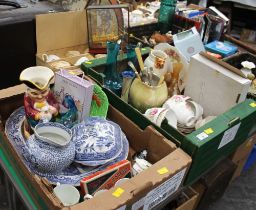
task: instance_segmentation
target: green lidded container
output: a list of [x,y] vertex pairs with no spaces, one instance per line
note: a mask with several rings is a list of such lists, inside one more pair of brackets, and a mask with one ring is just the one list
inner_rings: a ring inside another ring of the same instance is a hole
[[[248,99],[232,108],[197,130],[188,135],[185,135],[181,133],[176,129],[168,125],[165,120],[160,127],[150,121],[141,113],[130,105],[123,101],[119,97],[109,90],[103,87],[103,89],[108,97],[109,103],[124,114],[141,128],[143,129],[149,125],[151,125],[168,139],[176,139],[175,143],[179,146],[192,157],[193,161],[184,184],[189,185],[193,183],[220,161],[235,151],[237,147],[256,132],[256,103],[253,99]],[[86,62],[81,65],[82,70],[90,77],[102,85],[104,76],[101,72],[104,67],[105,59],[101,58],[90,62]],[[119,70],[123,65],[122,64],[126,59],[126,55],[118,58],[119,64]],[[142,54],[147,55],[151,49],[145,48],[142,52]]]

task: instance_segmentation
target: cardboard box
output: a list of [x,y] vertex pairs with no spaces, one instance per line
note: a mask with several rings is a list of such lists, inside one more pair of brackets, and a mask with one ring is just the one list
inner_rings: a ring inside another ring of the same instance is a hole
[[254,135],[237,148],[237,150],[231,155],[230,159],[236,164],[237,164],[237,167],[231,179],[231,182],[235,180],[236,178],[240,176],[243,170],[244,166],[247,161],[247,160],[250,155],[253,148],[256,143],[256,135]]
[[195,207],[198,198],[198,194],[192,187],[188,187],[188,188],[183,191],[185,192],[183,192],[188,199],[185,203],[181,204],[178,208],[175,209],[177,210],[191,210],[195,209],[196,205]]
[[[90,200],[78,204],[68,208],[77,210],[79,209],[88,210],[98,209],[96,210],[107,209],[128,209],[133,206],[136,209],[143,206],[155,206],[167,199],[180,188],[191,163],[191,158],[179,148],[176,148],[175,144],[165,138],[149,125],[145,130],[141,130],[137,125],[116,109],[110,105],[109,107],[108,118],[120,125],[129,140],[130,148],[130,157],[136,151],[140,151],[147,148],[149,154],[148,159],[153,165],[153,166],[137,175],[126,182]],[[1,151],[10,162],[12,166],[8,166],[12,172],[15,172],[15,177],[18,181],[20,187],[18,191],[29,197],[29,201],[33,204],[34,208],[44,209],[62,209],[62,205],[52,192],[52,187],[46,180],[35,175],[29,172],[10,142],[5,135],[3,126],[9,115],[17,108],[23,105],[23,97],[24,85],[0,91],[0,108],[1,122],[0,131]],[[160,194],[165,195],[158,199]]]
[[[50,55],[51,54],[57,55],[60,59],[56,61],[62,61],[64,60],[68,62],[73,66],[70,67],[65,67],[65,69],[71,69],[76,68],[74,65],[76,61],[80,58],[84,56],[94,59],[95,58],[87,54],[88,44],[88,37],[87,28],[86,11],[70,11],[68,12],[64,12],[45,14],[36,15],[36,34],[37,48],[36,61],[37,65],[47,66],[55,71],[59,69],[53,68],[53,62],[45,62],[42,58],[44,54]],[[67,51],[79,51],[81,55],[77,56],[66,56]]]
[[163,208],[166,210],[174,210],[172,209],[181,210],[191,210],[195,209],[195,205],[198,198],[198,193],[191,187],[186,187],[169,203]]
[[256,145],[256,135],[254,135],[247,140],[241,145],[237,148],[237,150],[231,155],[230,159],[235,163],[236,163],[245,158],[249,155],[254,145],[255,143]]
[[213,61],[204,56],[205,54],[199,54],[192,56],[188,73],[188,78],[186,84],[185,91],[184,95],[189,96],[203,107],[204,111],[204,116],[217,116],[224,113],[237,104],[244,101],[250,86],[251,82],[250,80],[246,79]]

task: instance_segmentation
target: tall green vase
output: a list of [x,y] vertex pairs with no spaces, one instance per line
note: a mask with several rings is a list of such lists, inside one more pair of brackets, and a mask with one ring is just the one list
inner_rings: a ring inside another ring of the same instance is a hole
[[159,14],[158,21],[160,32],[163,34],[168,33],[166,32],[171,31],[173,20],[175,13],[176,6],[177,0],[161,0],[161,2]]

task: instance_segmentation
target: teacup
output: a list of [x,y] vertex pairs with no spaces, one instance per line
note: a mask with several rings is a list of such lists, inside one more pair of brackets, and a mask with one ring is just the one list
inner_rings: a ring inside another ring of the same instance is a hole
[[56,69],[62,69],[60,68],[70,67],[71,65],[69,62],[62,60],[58,61],[57,61],[50,63],[51,66]]
[[175,114],[171,109],[163,108],[151,108],[146,111],[144,115],[152,122],[159,126],[161,126],[161,124],[166,117],[167,120],[169,125],[174,126],[172,127],[177,128],[177,119]]
[[177,119],[179,123],[184,125],[188,127],[194,126],[196,121],[196,117],[191,105],[186,101],[190,98],[180,95],[175,95],[169,99],[163,104],[163,108],[165,108],[173,110],[176,115]]
[[45,62],[49,62],[58,60],[61,58],[56,55],[52,54],[48,55],[46,54],[42,54],[42,58]]
[[67,57],[79,56],[80,54],[80,52],[75,50],[70,50],[72,51],[68,51],[65,55]]
[[123,179],[119,179],[115,184],[115,187],[119,186],[123,183],[129,180],[129,178],[121,178]]
[[70,206],[74,205],[78,203],[80,198],[80,194],[79,192],[74,186],[66,184],[60,184],[62,185],[57,185],[53,190],[54,194],[57,196],[64,206]]
[[88,61],[90,60],[86,57],[84,56],[80,58],[75,62],[74,66],[79,66],[83,63],[87,61]]
[[187,103],[190,104],[190,105],[194,112],[196,120],[200,119],[200,118],[203,114],[203,109],[201,105],[191,100],[188,100]]
[[102,189],[98,191],[94,194],[94,198],[96,196],[98,196],[103,193],[109,191],[106,189]]

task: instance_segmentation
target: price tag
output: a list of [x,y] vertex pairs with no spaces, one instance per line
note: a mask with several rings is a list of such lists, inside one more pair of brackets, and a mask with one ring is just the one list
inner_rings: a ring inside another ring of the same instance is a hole
[[256,102],[252,102],[251,104],[250,102],[250,106],[254,108],[256,107]]
[[160,175],[168,173],[170,171],[165,167],[162,168],[156,171],[160,174]]
[[207,128],[209,129],[204,130],[205,133],[209,135],[210,134],[214,132],[212,128]]
[[122,188],[118,188],[111,194],[114,196],[118,198],[119,197],[124,193],[124,190]]
[[142,48],[141,51],[146,51],[146,49],[144,48]]
[[196,136],[199,140],[203,140],[207,138],[209,136],[204,132],[201,133]]
[[92,62],[90,61],[88,61],[84,63],[88,64],[92,64]]

